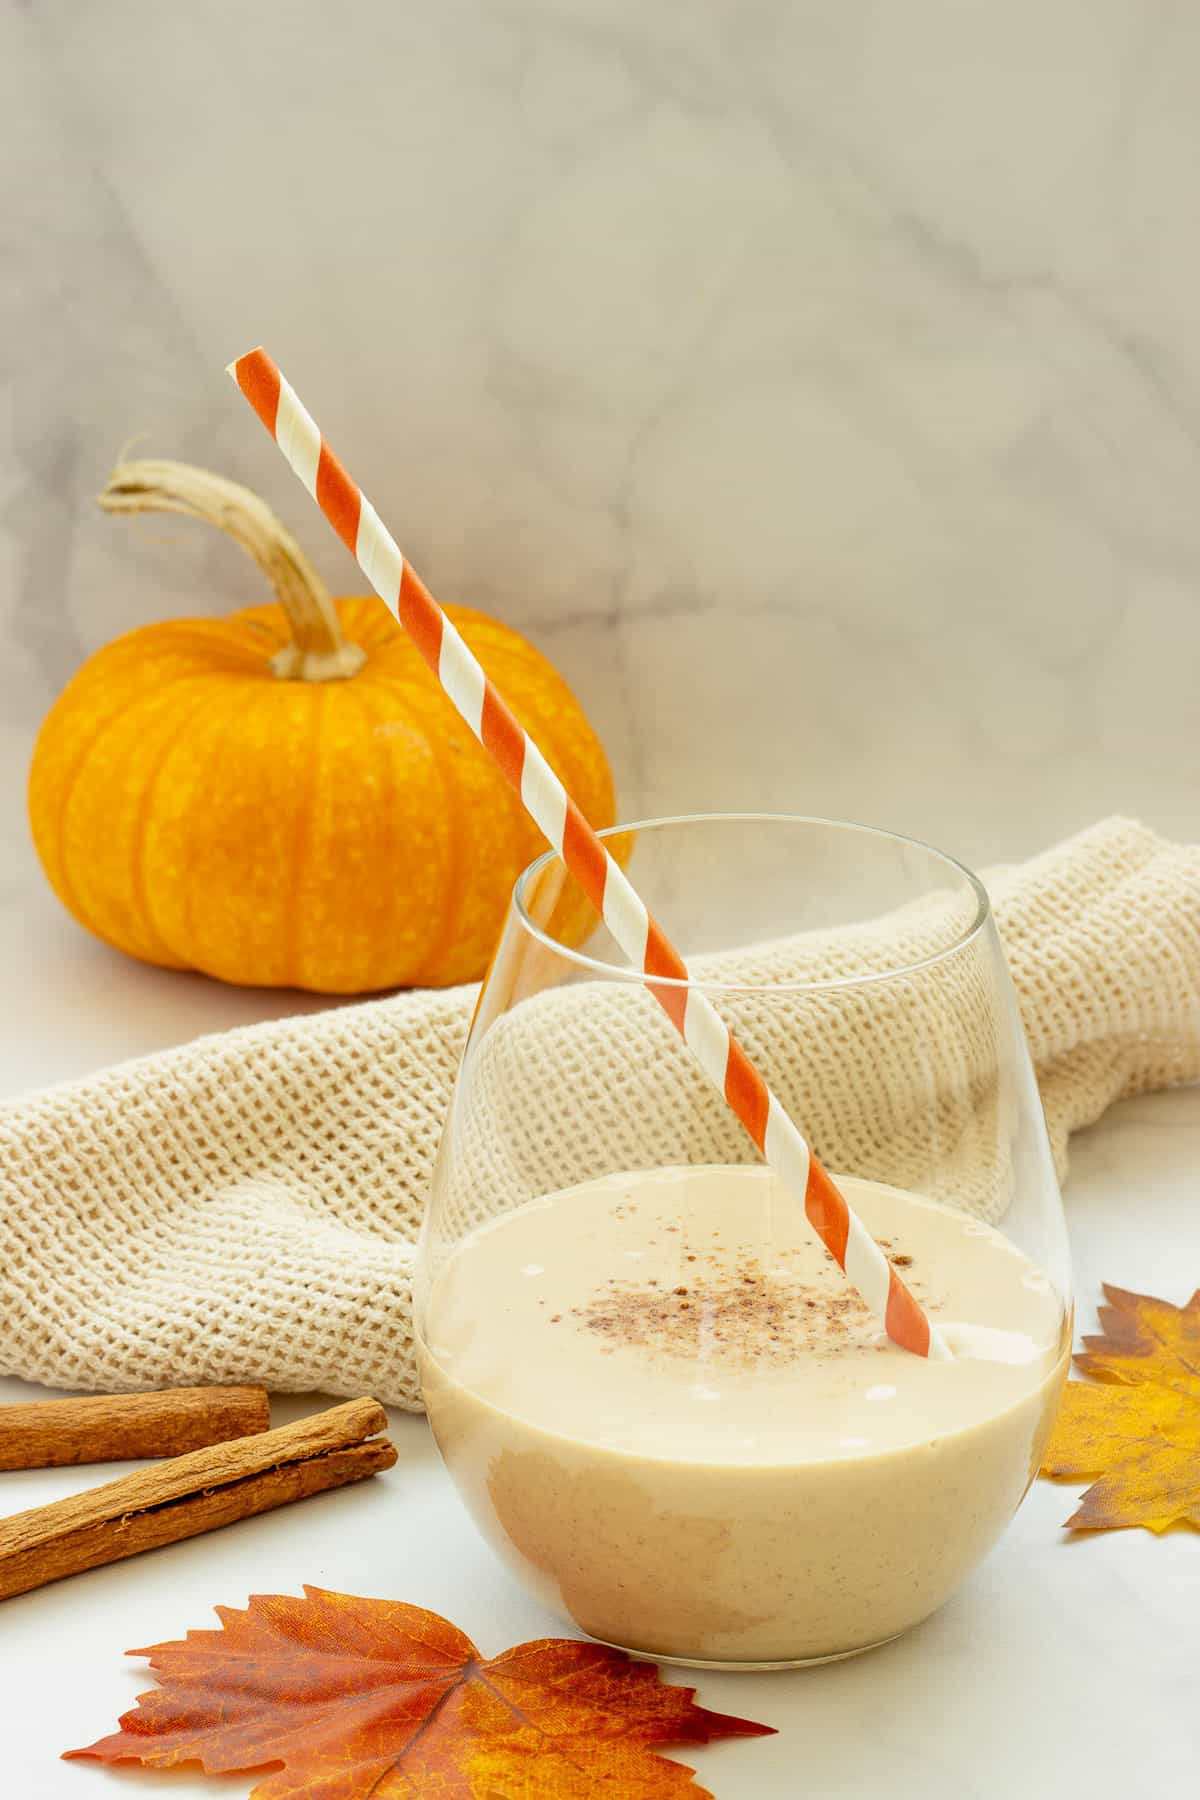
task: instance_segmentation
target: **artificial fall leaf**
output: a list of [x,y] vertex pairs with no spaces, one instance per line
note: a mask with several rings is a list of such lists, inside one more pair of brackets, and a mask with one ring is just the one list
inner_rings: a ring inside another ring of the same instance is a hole
[[650,1748],[769,1733],[771,1728],[695,1706],[693,1689],[662,1685],[656,1667],[595,1643],[539,1639],[484,1661],[463,1633],[435,1613],[397,1602],[363,1599],[306,1587],[304,1599],[278,1595],[252,1596],[245,1611],[217,1607],[223,1629],[188,1632],[187,1639],[129,1653],[147,1657],[161,1684],[120,1720],[120,1731],[66,1757],[137,1761],[158,1769],[198,1761],[210,1774],[282,1765],[256,1784],[250,1800],[500,1800],[713,1800],[692,1782],[693,1771]]
[[1084,1338],[1086,1352],[1075,1357],[1075,1364],[1096,1381],[1068,1383],[1042,1466],[1041,1474],[1054,1477],[1100,1477],[1085,1493],[1080,1507],[1065,1524],[1081,1531],[1142,1526],[1159,1533],[1180,1522],[1200,1530],[1200,1289],[1184,1307],[1104,1284],[1108,1305],[1100,1309],[1101,1334]]

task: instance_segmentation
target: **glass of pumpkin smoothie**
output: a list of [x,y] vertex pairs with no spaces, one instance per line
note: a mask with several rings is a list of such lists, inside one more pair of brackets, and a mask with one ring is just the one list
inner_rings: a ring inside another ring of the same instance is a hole
[[983,887],[951,858],[892,834],[811,819],[743,815],[651,821],[608,836],[688,960],[691,975],[732,1027],[954,1352],[950,1362],[919,1359],[888,1340],[601,925],[575,950],[583,899],[553,852],[521,876],[464,1055],[433,1181],[414,1299],[418,1350],[430,1421],[452,1477],[483,1533],[532,1591],[585,1632],[625,1648],[687,1663],[771,1667],[845,1656],[893,1638],[943,1604],[996,1540],[1033,1479],[1067,1366],[1070,1336],[1069,1268],[1061,1204],[1013,992]]

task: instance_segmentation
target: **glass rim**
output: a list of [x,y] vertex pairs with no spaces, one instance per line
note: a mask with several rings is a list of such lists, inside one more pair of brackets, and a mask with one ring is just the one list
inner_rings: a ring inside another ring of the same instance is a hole
[[[812,992],[857,988],[924,971],[960,952],[983,930],[992,914],[990,899],[979,877],[959,859],[913,836],[854,821],[814,815],[735,810],[661,816],[612,825],[596,833],[602,839],[670,826],[741,823],[811,825],[857,834],[919,850],[963,878],[976,898],[975,917],[948,944],[925,957],[856,975],[820,979],[759,982],[700,977],[654,976],[654,987],[729,993]],[[525,897],[529,884],[552,860],[561,860],[559,852],[550,847],[525,866],[512,887],[512,911],[523,929],[538,942],[577,967],[609,979],[645,985],[648,978],[643,971],[612,963],[562,943],[534,921],[528,910]]]

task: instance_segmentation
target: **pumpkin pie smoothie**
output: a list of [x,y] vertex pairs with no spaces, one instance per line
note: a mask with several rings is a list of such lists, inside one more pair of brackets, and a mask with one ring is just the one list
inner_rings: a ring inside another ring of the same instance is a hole
[[608,1177],[521,1206],[468,1236],[439,1271],[428,1298],[419,1348],[429,1417],[445,1459],[484,1533],[544,1600],[595,1637],[660,1656],[725,1663],[789,1662],[848,1653],[891,1638],[939,1607],[998,1537],[1034,1476],[1068,1362],[1063,1302],[1046,1277],[998,1232],[959,1211],[892,1188],[849,1178],[838,1183],[952,1346],[953,1362],[924,1361],[890,1344],[768,1168],[706,1165]]

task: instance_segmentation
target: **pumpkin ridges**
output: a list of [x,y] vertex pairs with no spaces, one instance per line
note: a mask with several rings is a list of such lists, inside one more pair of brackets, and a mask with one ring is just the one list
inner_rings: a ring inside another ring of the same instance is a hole
[[[494,682],[511,701],[530,687],[528,652],[532,651],[541,661],[530,704],[535,722],[534,735],[543,728],[550,734],[564,727],[568,735],[559,735],[553,748],[565,758],[575,746],[600,751],[599,741],[566,678],[535,645],[515,631],[484,615],[479,615],[479,626],[471,640],[476,653],[489,661]],[[579,792],[573,795],[590,818],[586,794]],[[547,700],[553,698],[554,704],[548,708]],[[611,793],[611,777],[607,784]]]
[[[452,798],[452,853],[461,875],[453,887],[453,904],[444,917],[442,930],[412,975],[413,983],[467,981],[478,978],[503,926],[507,902],[507,886],[488,895],[489,873],[499,855],[515,875],[543,843],[542,836],[507,782],[497,778],[494,766],[418,654],[412,647],[412,679],[402,682],[423,713],[438,755],[448,767],[448,793]],[[452,607],[447,610],[472,648],[478,647],[482,616],[469,607]],[[470,805],[472,787],[480,803]],[[443,736],[436,736],[439,719],[443,724]],[[459,742],[462,750],[448,755]]]
[[[436,678],[427,667],[409,636],[384,604],[373,595],[341,597],[336,601],[343,630],[377,659],[379,655],[396,658],[395,674],[400,678],[411,679],[424,689],[427,684],[441,692]],[[531,643],[513,628],[468,606],[451,604],[445,607],[446,614],[478,652],[501,648],[507,653],[531,653],[538,658],[544,672],[554,676],[558,675]]]
[[[203,883],[195,875],[196,854],[190,854],[180,863],[180,883],[183,893],[181,916],[175,922],[175,930],[169,930],[162,918],[156,918],[156,926],[170,944],[177,930],[179,940],[193,946],[189,951],[189,966],[217,979],[231,980],[228,968],[218,967],[208,940],[209,934],[200,930],[198,912],[206,897]],[[270,717],[281,696],[293,690],[292,686],[272,678],[249,690],[238,716],[238,728],[250,742],[250,728],[263,717]],[[194,770],[202,763],[211,770],[213,757],[220,753],[218,745],[201,737],[193,746],[187,765]],[[244,985],[284,986],[288,984],[274,973],[249,980],[242,974],[234,978]],[[225,735],[219,712],[206,722],[211,739],[219,739]],[[179,835],[188,852],[196,851],[196,838],[191,832]],[[290,907],[291,899],[280,881],[277,885],[284,904]],[[234,960],[241,962],[241,949],[235,951]],[[214,785],[210,779],[206,789],[210,794]],[[227,890],[217,898],[223,900],[229,898]],[[172,757],[179,746],[177,742],[171,752]],[[311,688],[305,687],[305,695],[311,694]],[[204,849],[212,848],[205,840]]]
[[[57,889],[72,914],[99,938],[129,953],[135,953],[102,920],[95,907],[84,900],[73,871],[67,841],[71,818],[71,803],[89,761],[98,749],[107,733],[128,723],[130,704],[125,701],[113,683],[109,706],[100,716],[95,729],[87,737],[76,758],[65,786],[58,795],[57,846]],[[145,950],[145,959],[160,962],[162,966],[178,968],[189,966],[162,938],[151,922],[142,916],[137,921],[155,954]],[[196,694],[194,705],[181,723],[171,731],[169,742],[173,744],[204,705],[208,695]],[[180,681],[190,683],[193,678],[180,677]],[[154,700],[157,696],[151,694],[145,697]]]
[[[180,873],[184,896],[182,927],[180,934],[181,941],[195,943],[195,919],[199,896],[199,885],[192,877],[190,862],[184,862],[181,866]],[[191,965],[201,973],[212,974],[210,970],[205,969],[201,960],[193,952],[190,957]],[[163,762],[162,775],[177,745],[173,744],[170,752]],[[241,724],[245,725],[248,713],[254,709],[248,706],[241,716]],[[198,745],[193,745],[193,763],[199,762]],[[149,843],[149,832],[144,847],[144,853]]]
[[334,600],[340,622],[345,635],[370,654],[389,643],[398,641],[409,642],[407,635],[382,600],[373,595],[349,595]]
[[[516,655],[512,644],[498,641],[488,655],[497,685],[508,695],[519,718],[528,718],[529,728],[558,772],[575,771],[573,795],[587,819],[598,827],[615,822],[615,797],[611,771],[592,725],[575,700],[571,687],[556,669],[551,668],[552,681],[529,684],[529,664]],[[565,943],[584,943],[599,922],[595,907],[573,880],[568,880],[555,913],[556,928]],[[609,845],[618,862],[625,867],[633,850],[632,839],[624,838]]]
[[[364,681],[361,676],[354,683],[368,755],[372,755],[379,786],[377,813],[384,831],[375,846],[376,897],[368,927],[380,941],[398,948],[398,939],[412,935],[412,919],[403,920],[405,901],[419,888],[449,884],[454,870],[444,860],[450,837],[450,795],[443,791],[439,819],[444,828],[437,846],[421,845],[419,867],[413,868],[413,846],[404,844],[400,821],[407,821],[404,799],[405,776],[397,760],[396,724],[422,740],[434,766],[434,778],[444,786],[445,777],[419,717],[409,706],[397,706],[397,688],[379,680]],[[399,980],[408,985],[415,981],[414,969],[425,956],[437,923],[424,926],[417,953],[409,952]],[[363,991],[363,976],[355,976],[354,991]],[[374,741],[382,729],[382,741]],[[430,908],[427,918],[436,919]]]
[[196,703],[179,722],[178,726],[159,747],[158,758],[146,781],[139,803],[130,855],[132,902],[139,921],[148,938],[161,944],[164,951],[176,966],[187,966],[164,939],[155,922],[145,879],[144,858],[146,842],[152,816],[151,803],[159,781],[177,744],[209,703],[211,696],[206,693],[197,697]]
[[[405,985],[416,985],[439,933],[439,913],[436,897],[456,890],[462,878],[459,837],[453,791],[450,785],[444,745],[439,745],[427,728],[418,693],[415,700],[409,683],[390,685],[383,678],[375,678],[363,698],[372,719],[371,732],[377,731],[376,719],[387,725],[386,786],[392,878],[388,912],[399,920],[408,909],[400,894],[405,891],[411,896],[413,843],[410,833],[410,814],[403,800],[407,777],[398,739],[390,729],[397,719],[425,745],[429,760],[428,793],[437,792],[437,819],[441,830],[433,846],[421,843],[420,889],[426,896],[421,940],[411,947],[404,975]],[[377,653],[372,649],[368,657],[374,662]]]
[[[230,981],[276,985],[299,981],[318,992],[347,993],[424,980],[440,985],[477,978],[502,919],[511,875],[541,848],[541,838],[386,608],[368,596],[337,602],[343,630],[370,655],[360,674],[323,686],[321,740],[314,759],[312,686],[272,675],[268,661],[284,635],[282,614],[271,604],[140,628],[99,652],[69,686],[67,704],[47,721],[30,779],[36,836],[51,878],[77,918],[101,936],[147,961],[179,963]],[[587,726],[571,729],[578,703],[544,658],[516,634],[469,607],[450,612],[595,821],[603,756]],[[289,869],[303,892],[288,893]]]
[[82,901],[67,868],[66,841],[70,802],[81,778],[85,764],[93,746],[119,715],[119,708],[114,705],[112,711],[101,718],[92,732],[85,737],[56,796],[58,810],[54,831],[53,867],[46,848],[40,840],[39,817],[41,810],[39,789],[41,773],[36,753],[30,773],[28,803],[35,843],[52,884],[68,911],[89,930],[102,937]]
[[[383,828],[373,847],[375,881],[371,884],[359,882],[356,888],[360,913],[360,929],[368,940],[365,949],[360,945],[352,966],[346,965],[338,981],[339,989],[349,992],[362,992],[371,957],[371,945],[383,941],[382,933],[386,928],[386,907],[377,900],[376,895],[388,892],[395,858],[395,832],[392,806],[386,797],[378,809],[378,823]],[[368,754],[372,751],[370,736],[375,715],[372,702],[375,684],[364,683],[365,665],[353,682],[347,685],[345,698],[341,699],[343,736],[347,725],[347,715],[353,714],[358,739],[346,759],[349,783],[355,782],[358,764],[358,741],[365,742]],[[381,791],[390,798],[393,785],[389,775],[385,783],[384,770],[390,770],[390,757],[376,754],[372,759],[370,774],[379,780]],[[305,974],[308,950],[298,960],[302,980],[308,985]],[[314,778],[314,801],[317,790]]]
[[[397,681],[376,668],[368,685],[394,703],[400,698],[408,721],[426,743],[441,790],[441,803],[437,813],[443,829],[444,886],[452,897],[428,935],[427,940],[406,977],[406,985],[424,985],[426,970],[436,969],[458,927],[470,872],[466,865],[464,837],[456,802],[455,757],[450,753],[455,738],[443,738],[430,728],[428,714],[432,700],[446,699],[435,681]],[[470,736],[467,727],[454,720],[465,742]],[[429,674],[422,663],[417,662],[417,673]],[[371,658],[362,674],[372,676]],[[396,773],[388,762],[393,781]]]
[[428,985],[428,970],[436,969],[455,939],[463,911],[470,871],[466,866],[466,848],[460,807],[456,805],[448,745],[430,732],[429,741],[443,793],[443,810],[446,827],[446,857],[448,873],[448,887],[452,900],[445,908],[427,947],[411,972],[410,983],[416,986]]
[[558,773],[579,765],[587,771],[586,779],[575,781],[573,796],[590,822],[613,813],[612,782],[605,763],[602,768],[605,778],[593,785],[591,762],[600,752],[598,740],[583,715],[566,680],[554,671],[555,694],[547,694],[547,681],[529,682],[529,666],[509,643],[497,642],[488,653],[497,686],[505,693],[522,723],[527,725]]
[[141,670],[149,658],[158,661],[177,659],[197,675],[212,676],[234,674],[271,683],[280,679],[270,669],[270,658],[290,641],[286,616],[277,604],[268,602],[238,609],[227,615],[199,615],[136,627],[107,643],[84,667],[94,680],[98,664],[110,679],[122,677],[131,666]]
[[[267,665],[268,646],[252,636],[235,635],[244,615],[236,613],[228,617],[194,617],[138,627],[107,644],[80,672],[92,681],[124,679],[131,670],[146,674],[150,663],[177,663],[179,671],[206,677],[236,674],[248,679],[273,679]],[[243,610],[270,613],[271,607]]]
[[319,687],[319,703],[308,729],[310,734],[312,771],[293,823],[293,841],[289,857],[290,873],[283,962],[286,986],[301,986],[300,967],[302,961],[301,936],[306,922],[302,896],[308,854],[313,832],[313,821],[317,798],[323,738],[328,711],[327,687],[323,683]]
[[[587,815],[604,825],[613,819],[611,778],[593,782],[588,764],[593,757],[603,765],[603,751],[585,721],[582,732],[571,730],[572,716],[580,711],[567,682],[517,633],[470,608],[452,608],[450,614],[533,736],[541,741],[554,766],[572,782]],[[403,692],[418,713],[440,763],[447,763],[432,727],[440,719],[447,734],[461,732],[468,766],[454,759],[461,773],[487,784],[491,831],[510,845],[515,872],[545,848],[545,840],[529,820],[517,795],[506,785],[496,787],[488,760],[453,712],[450,703],[407,639],[397,630],[388,634],[380,651],[373,651],[357,682],[368,677],[392,695]],[[408,974],[408,981],[471,979],[474,970],[447,968],[447,958],[464,926],[464,907],[469,894],[475,904],[472,925],[485,957],[504,916],[500,905],[484,936],[478,912],[478,886],[469,867],[464,878],[450,882],[452,900],[443,914],[443,927],[432,949]],[[451,810],[446,825],[455,835],[455,851],[473,862],[481,859],[478,844],[464,844],[450,782]],[[472,816],[478,836],[482,822],[478,808]],[[590,929],[591,908],[579,923]]]

